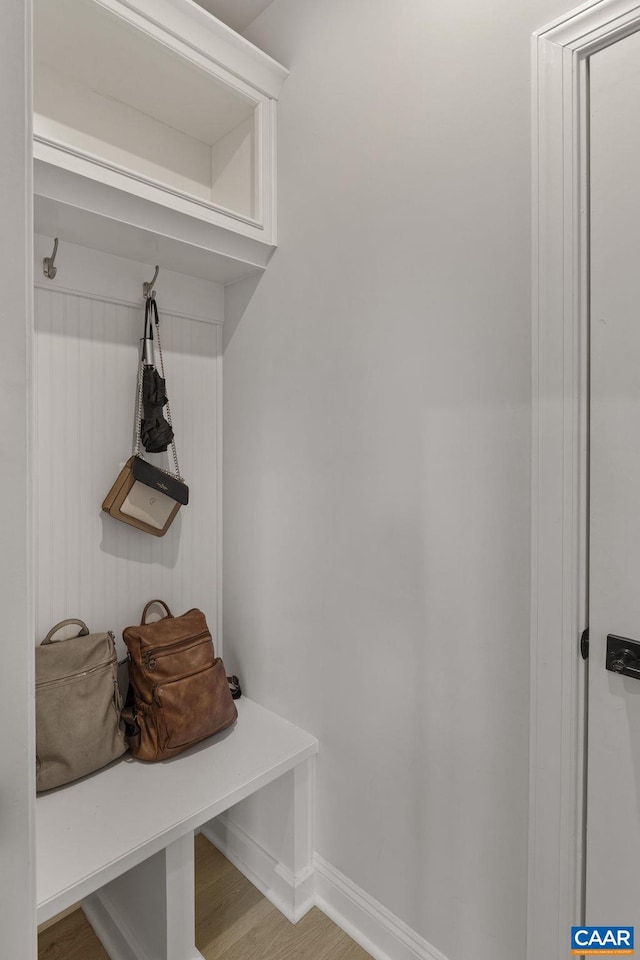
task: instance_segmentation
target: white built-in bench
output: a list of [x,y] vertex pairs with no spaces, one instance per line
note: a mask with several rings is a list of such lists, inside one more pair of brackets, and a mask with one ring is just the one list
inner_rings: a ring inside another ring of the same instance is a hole
[[113,960],[203,960],[194,942],[194,833],[205,823],[282,775],[294,769],[293,825],[294,858],[302,870],[312,864],[314,767],[318,744],[316,738],[244,697],[237,701],[239,718],[235,726],[173,760],[150,765],[127,758],[83,780],[37,798],[37,881],[38,923],[42,923],[79,901]]

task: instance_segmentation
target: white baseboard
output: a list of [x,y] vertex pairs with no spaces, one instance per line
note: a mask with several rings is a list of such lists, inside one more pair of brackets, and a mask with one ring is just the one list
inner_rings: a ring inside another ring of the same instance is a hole
[[[381,904],[320,856],[314,855],[313,866],[301,876],[296,877],[273,857],[258,843],[226,816],[222,815],[202,828],[201,832],[294,924],[315,905],[376,960],[448,960],[445,956]],[[150,960],[105,892],[84,899],[82,906],[86,916],[111,960]]]
[[346,933],[377,960],[448,960],[443,954],[421,937],[406,924],[316,853],[314,860],[316,879],[316,905]]
[[102,893],[96,893],[83,900],[82,905],[83,911],[95,933],[111,960],[151,960],[137,941],[123,919],[108,901],[108,897]]
[[319,855],[314,856],[313,867],[297,880],[257,842],[224,814],[202,828],[202,832],[291,922],[296,922],[315,904],[376,960],[448,960],[443,954],[416,933],[398,918]]
[[315,904],[315,872],[312,865],[304,872],[296,876],[274,858],[256,841],[224,814],[202,827],[201,832],[208,839],[293,923],[297,923]]
[[[82,903],[82,908],[97,937],[111,960],[153,960],[143,948],[124,918],[106,893],[98,892],[85,899]],[[192,956],[183,958],[185,960],[204,960],[202,954],[194,947]]]

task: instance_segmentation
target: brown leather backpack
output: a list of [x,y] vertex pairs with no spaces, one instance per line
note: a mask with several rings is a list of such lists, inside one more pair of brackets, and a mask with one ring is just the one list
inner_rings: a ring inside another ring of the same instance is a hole
[[[230,726],[237,718],[237,711],[230,692],[222,659],[215,657],[213,642],[203,613],[195,608],[175,618],[165,602],[153,599],[144,608],[140,626],[125,627],[123,635],[129,654],[130,691],[123,716],[127,722],[129,743],[132,753],[139,759],[156,761],[173,757],[198,742]],[[148,610],[154,604],[161,604],[168,616],[156,622],[146,623]]]

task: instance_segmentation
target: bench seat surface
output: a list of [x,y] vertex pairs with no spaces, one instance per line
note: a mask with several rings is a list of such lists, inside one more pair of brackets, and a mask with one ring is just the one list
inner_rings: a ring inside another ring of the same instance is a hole
[[318,752],[316,738],[245,697],[237,701],[239,720],[233,727],[170,761],[145,764],[129,756],[81,780],[37,797],[37,881],[38,923],[42,923],[187,833],[193,830]]

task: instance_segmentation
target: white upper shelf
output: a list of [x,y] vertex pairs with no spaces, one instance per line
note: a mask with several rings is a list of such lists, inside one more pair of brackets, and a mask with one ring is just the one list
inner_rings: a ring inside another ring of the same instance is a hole
[[[192,246],[196,272],[201,276],[210,253],[212,260],[212,279],[231,280],[263,268],[275,245],[275,102],[288,71],[190,0],[34,0],[34,144],[36,196],[36,229],[76,241],[99,247],[103,230],[111,250],[121,224],[124,247],[144,234],[151,255],[157,236],[165,253],[177,243],[187,245],[176,262],[163,264],[183,270]],[[161,213],[152,214],[149,204],[170,212],[179,220],[160,227]],[[225,245],[225,235],[243,237],[243,243]],[[143,251],[138,244],[134,250],[138,259]],[[133,198],[129,208],[121,197]],[[75,191],[69,177],[78,179]]]

